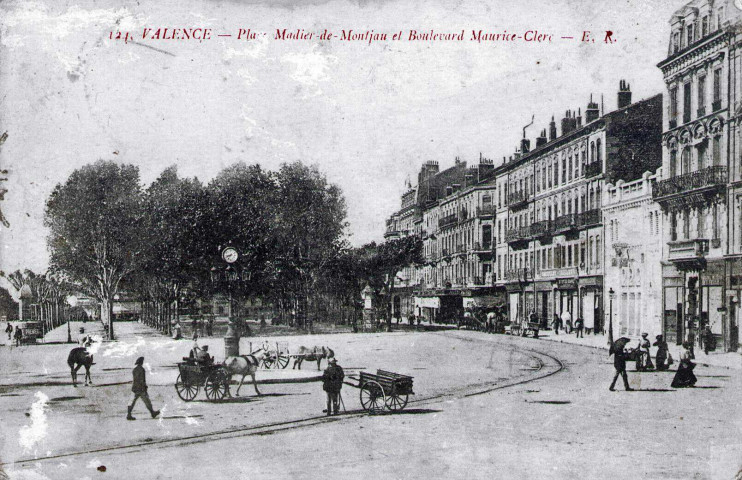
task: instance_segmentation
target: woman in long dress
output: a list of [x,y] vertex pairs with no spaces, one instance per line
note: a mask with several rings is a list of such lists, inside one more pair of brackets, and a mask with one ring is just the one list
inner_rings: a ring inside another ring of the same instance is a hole
[[639,356],[637,360],[637,371],[643,371],[655,368],[651,360],[650,349],[651,345],[648,339],[648,333],[642,333],[642,338],[639,343],[638,348],[639,352]]
[[667,364],[668,354],[668,347],[667,342],[663,340],[663,335],[657,335],[656,340],[653,345],[658,347],[656,355],[656,365],[658,371],[664,371],[669,368],[669,364]]
[[676,388],[693,387],[697,381],[697,379],[693,372],[695,364],[691,362],[691,354],[688,342],[683,342],[683,350],[676,374],[672,382],[671,387]]

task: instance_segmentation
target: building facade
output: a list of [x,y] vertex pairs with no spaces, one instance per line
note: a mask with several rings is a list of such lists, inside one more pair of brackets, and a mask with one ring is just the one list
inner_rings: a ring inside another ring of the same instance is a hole
[[623,80],[620,85],[617,111],[602,115],[597,102],[589,101],[583,122],[581,110],[565,113],[559,134],[555,120],[536,139],[534,149],[525,135],[517,151],[495,168],[493,161],[480,157],[479,163],[471,167],[458,159],[453,167],[440,172],[438,162],[426,162],[421,169],[416,187],[409,187],[402,197],[402,208],[387,220],[387,239],[409,234],[422,235],[426,265],[409,269],[398,279],[400,288],[393,298],[395,310],[403,316],[413,313],[440,320],[452,319],[468,306],[508,306],[510,321],[518,321],[534,310],[544,323],[565,311],[583,318],[587,327],[601,331],[603,320],[603,269],[605,245],[602,216],[602,193],[606,181],[632,181],[661,165],[661,137],[662,101],[660,95],[632,104],[630,87]]
[[663,123],[663,161],[662,176],[654,191],[654,199],[662,207],[665,233],[662,260],[663,328],[669,340],[677,343],[694,338],[707,324],[718,339],[717,344],[726,351],[736,351],[738,345],[739,303],[742,278],[740,218],[742,214],[739,140],[740,96],[742,67],[739,46],[742,36],[737,32],[742,22],[742,14],[732,1],[691,1],[674,13],[670,21],[671,31],[667,58],[658,64],[666,82],[668,100]]
[[615,185],[609,184],[605,185],[604,203],[602,208],[606,245],[604,252],[604,278],[605,286],[603,304],[612,308],[614,335],[638,339],[642,333],[648,333],[651,339],[662,332],[662,266],[660,262],[663,247],[662,214],[660,207],[651,197],[657,176],[645,171],[640,179],[630,182],[618,181]]

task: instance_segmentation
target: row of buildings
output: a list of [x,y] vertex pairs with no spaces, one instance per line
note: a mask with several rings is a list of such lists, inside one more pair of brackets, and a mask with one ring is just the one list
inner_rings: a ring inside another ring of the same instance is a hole
[[505,306],[512,322],[535,311],[544,322],[565,311],[584,319],[585,327],[604,332],[612,310],[615,334],[637,336],[643,331],[679,343],[707,325],[718,338],[717,344],[726,351],[737,350],[740,290],[742,286],[742,182],[737,122],[741,112],[742,68],[739,56],[741,13],[730,1],[696,0],[673,14],[667,58],[658,64],[667,85],[667,93],[634,102],[629,83],[620,80],[616,110],[607,113],[591,98],[584,110],[567,111],[557,124],[554,118],[532,143],[525,134],[514,154],[498,162],[482,157],[472,165],[457,158],[452,166],[442,171],[436,161],[424,162],[415,186],[409,185],[401,200],[401,208],[387,220],[385,238],[419,234],[424,243],[425,265],[409,267],[398,277],[393,306],[396,315],[416,314],[439,318],[453,317],[469,306]]

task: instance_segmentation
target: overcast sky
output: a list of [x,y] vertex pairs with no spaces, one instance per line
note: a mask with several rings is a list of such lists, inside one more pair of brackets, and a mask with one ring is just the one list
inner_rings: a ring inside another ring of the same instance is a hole
[[[605,2],[592,0],[504,1],[295,2],[177,1],[91,2],[48,1],[0,3],[0,129],[10,135],[0,151],[0,164],[10,172],[3,209],[11,228],[0,227],[0,269],[30,268],[43,272],[48,264],[42,213],[50,191],[76,168],[103,158],[139,165],[143,183],[150,183],[165,167],[177,163],[180,174],[208,181],[222,168],[240,160],[274,169],[282,162],[297,160],[316,165],[343,189],[348,204],[351,240],[355,245],[382,238],[385,218],[399,207],[399,196],[408,177],[414,182],[421,162],[437,159],[444,169],[458,157],[476,163],[480,152],[495,160],[511,154],[533,113],[537,122],[527,133],[533,139],[555,113],[559,119],[567,108],[584,109],[590,94],[604,94],[606,111],[615,108],[619,79],[630,81],[636,100],[662,92],[663,82],[656,63],[666,56],[670,16],[683,2],[638,0]],[[276,28],[320,32],[325,28],[339,34],[341,29],[393,33],[403,30],[451,32],[478,30],[525,33],[528,29],[555,35],[551,43],[404,42],[282,41],[272,40]],[[143,27],[208,27],[216,34],[236,34],[239,27],[269,34],[256,40],[239,41],[234,37],[216,37],[208,41],[141,40]],[[140,44],[110,41],[110,30],[130,31]],[[613,30],[616,43],[609,46],[600,42],[605,30]],[[597,43],[579,42],[583,30],[593,31]]]

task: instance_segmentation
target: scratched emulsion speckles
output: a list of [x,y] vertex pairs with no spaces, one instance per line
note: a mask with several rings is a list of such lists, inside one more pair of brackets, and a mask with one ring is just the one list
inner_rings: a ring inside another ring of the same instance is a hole
[[36,401],[31,406],[29,415],[31,424],[24,426],[19,430],[19,443],[23,448],[25,453],[29,453],[36,450],[34,448],[47,436],[47,421],[46,412],[49,396],[40,391],[35,394]]

